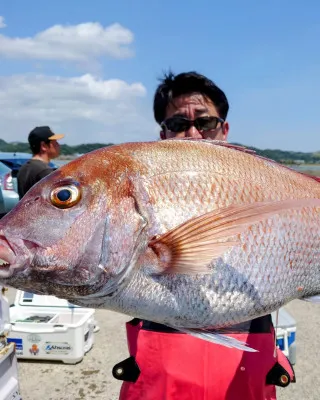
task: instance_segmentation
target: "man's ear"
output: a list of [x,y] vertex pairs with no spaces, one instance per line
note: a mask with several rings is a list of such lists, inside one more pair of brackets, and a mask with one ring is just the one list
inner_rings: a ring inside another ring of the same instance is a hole
[[46,144],[43,140],[40,144],[40,148],[41,152],[46,152],[47,148]]
[[161,140],[165,140],[166,138],[165,132],[164,131],[160,131],[160,136]]
[[224,140],[227,140],[228,135],[229,131],[229,124],[228,122],[224,122],[222,129]]

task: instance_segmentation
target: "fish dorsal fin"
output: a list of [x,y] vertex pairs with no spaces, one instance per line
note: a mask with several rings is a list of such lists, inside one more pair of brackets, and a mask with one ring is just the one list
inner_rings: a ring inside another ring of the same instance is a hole
[[318,182],[320,182],[320,177],[318,176],[314,176],[309,174],[305,174],[305,173],[299,171],[299,173],[301,173],[303,175],[313,179],[314,180]]
[[212,273],[208,266],[213,260],[223,255],[225,251],[239,243],[239,235],[251,225],[258,223],[272,216],[291,209],[306,207],[320,207],[320,199],[296,199],[294,200],[285,200],[277,201],[257,202],[250,204],[234,205],[209,212],[205,214],[187,221],[176,228],[171,230],[164,234],[152,239],[149,243],[149,247],[158,255],[161,271],[158,273],[180,273],[185,274]]
[[242,145],[232,144],[224,141],[216,140],[203,139],[189,138],[175,138],[167,140],[179,140],[198,141],[209,143],[207,144],[222,146],[252,155],[257,158],[279,166],[280,167],[289,170],[294,173],[305,176],[314,180],[317,182],[320,182],[320,177],[307,174],[301,171],[294,170],[294,169],[287,166],[267,157],[260,155],[254,150],[246,147]]
[[174,141],[189,141],[204,142],[212,145],[216,145],[226,147],[237,150],[247,153],[256,155],[257,154],[255,150],[246,147],[242,145],[240,145],[229,143],[225,141],[219,140],[204,139],[200,138],[201,139],[187,137],[185,138],[177,138],[167,139],[167,141],[171,140]]
[[213,142],[213,144],[229,148],[233,149],[246,153],[250,154],[257,155],[256,151],[247,147],[246,146],[229,143],[225,141],[221,141],[215,140],[210,142]]

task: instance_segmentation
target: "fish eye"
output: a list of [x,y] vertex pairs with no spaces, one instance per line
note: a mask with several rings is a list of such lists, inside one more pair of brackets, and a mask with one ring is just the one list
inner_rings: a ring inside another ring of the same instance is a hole
[[51,202],[55,207],[63,209],[72,207],[73,206],[79,202],[81,198],[81,193],[79,189],[76,185],[67,185],[59,187],[58,187],[52,190],[50,197]]

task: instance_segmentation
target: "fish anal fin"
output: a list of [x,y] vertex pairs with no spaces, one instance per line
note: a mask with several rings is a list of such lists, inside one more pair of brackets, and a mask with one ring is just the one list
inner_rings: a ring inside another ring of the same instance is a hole
[[222,334],[207,330],[196,329],[178,328],[173,328],[195,337],[199,339],[205,340],[215,344],[221,345],[226,347],[248,352],[258,352],[258,350],[252,348],[247,345],[247,343],[238,340],[232,337]]
[[301,300],[309,302],[314,303],[320,304],[320,295],[314,295],[316,296],[305,297],[307,298],[302,298]]

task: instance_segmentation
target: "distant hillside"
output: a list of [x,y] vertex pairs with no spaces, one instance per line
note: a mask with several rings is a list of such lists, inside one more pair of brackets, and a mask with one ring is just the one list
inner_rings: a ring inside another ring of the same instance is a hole
[[[287,164],[292,164],[299,163],[303,162],[309,164],[320,163],[320,152],[300,152],[288,151],[276,149],[261,149],[250,146],[246,146],[246,147],[255,151],[258,155],[275,160],[275,161]],[[242,146],[243,144],[238,143],[234,143],[234,144]]]
[[[264,149],[264,150],[250,146],[245,146],[248,148],[254,150],[258,154],[276,161],[288,164],[299,163],[301,162],[313,164],[314,163],[320,163],[320,152],[309,153],[288,151],[281,150],[275,149]],[[106,144],[100,143],[90,143],[88,144],[81,144],[73,146],[68,145],[64,144],[61,145],[61,154],[66,156],[71,155],[83,154],[94,150],[99,148],[109,146],[113,144],[111,143]],[[0,139],[0,152],[26,152],[30,153],[29,143],[15,142],[8,143],[2,139]],[[239,143],[232,143],[238,145],[244,145]]]
[[[70,155],[83,154],[94,150],[99,148],[109,146],[113,144],[111,143],[106,144],[100,143],[91,143],[87,144],[83,144],[72,146],[64,144],[61,144],[61,155]],[[8,143],[1,139],[0,140],[0,152],[24,152],[31,153],[30,148],[28,143],[18,142]]]

